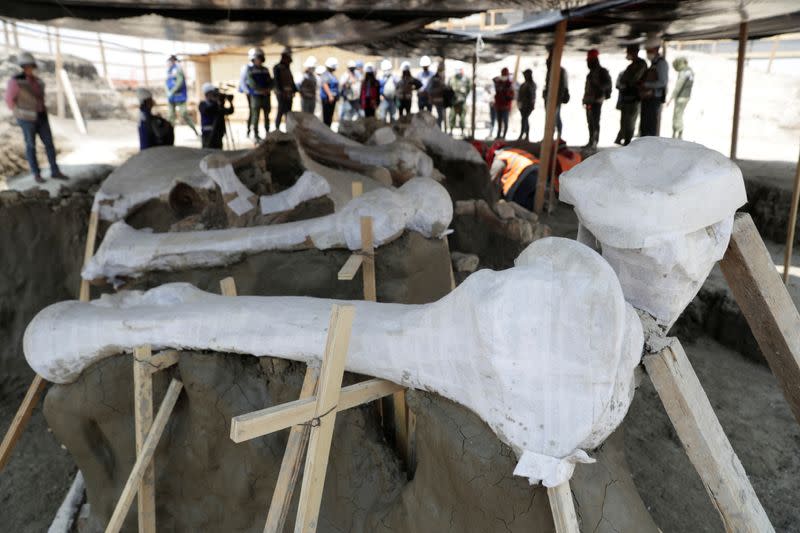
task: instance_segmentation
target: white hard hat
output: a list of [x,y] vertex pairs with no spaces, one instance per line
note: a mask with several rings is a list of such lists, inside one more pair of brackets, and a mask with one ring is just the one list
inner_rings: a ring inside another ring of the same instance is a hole
[[250,48],[248,51],[248,59],[252,60],[256,55],[257,53],[258,48]]
[[338,66],[338,60],[334,57],[330,57],[326,59],[325,63],[325,67],[332,69],[336,69]]
[[140,104],[147,100],[148,99],[152,98],[152,94],[148,89],[139,87],[141,88],[136,88],[136,96]]
[[316,67],[317,63],[317,60],[315,56],[310,56],[305,60],[304,64],[304,68],[311,68]]
[[369,73],[373,73],[375,72],[375,68],[374,64],[370,62],[365,65],[365,72]]
[[320,75],[321,75],[326,72],[326,67],[322,65],[318,65],[315,70],[315,74]]
[[257,47],[252,49],[253,55],[252,57],[254,58],[258,56],[264,57],[265,55],[262,49]]
[[36,61],[33,55],[29,52],[25,51],[21,51],[17,56],[17,63],[19,66],[32,65],[36,65]]
[[353,60],[349,60],[347,64],[347,68],[349,69],[356,68],[356,62]]
[[661,37],[657,34],[649,34],[644,44],[644,48],[647,49],[657,48],[662,45],[662,41]]
[[210,82],[207,82],[202,85],[202,92],[204,95],[210,92],[214,92],[218,89],[217,88],[214,84]]
[[403,61],[401,65],[401,70],[404,71],[410,71],[410,69],[411,67],[409,62],[407,61]]
[[392,62],[387,59],[383,59],[380,65],[381,70],[385,72],[393,70],[392,69]]
[[428,67],[430,66],[432,62],[430,57],[428,56],[422,56],[419,61],[419,66],[422,67]]

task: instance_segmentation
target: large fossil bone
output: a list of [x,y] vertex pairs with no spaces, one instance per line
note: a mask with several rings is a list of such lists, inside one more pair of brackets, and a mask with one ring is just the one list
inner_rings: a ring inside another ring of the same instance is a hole
[[113,278],[124,276],[134,276],[151,270],[176,270],[202,266],[213,266],[230,264],[244,255],[269,250],[284,250],[313,247],[324,249],[345,247],[353,250],[361,248],[360,218],[367,215],[373,218],[374,243],[377,247],[396,238],[406,230],[414,230],[428,237],[441,237],[452,220],[452,202],[446,190],[433,180],[418,178],[409,181],[398,189],[378,188],[352,200],[341,210],[327,216],[281,224],[218,230],[156,234],[133,229],[122,221],[111,224],[99,249],[81,272],[84,279]]
[[[633,395],[633,372],[640,359],[643,341],[641,325],[632,307],[626,303],[614,271],[595,251],[575,241],[550,237],[531,244],[510,270],[479,270],[446,297],[429,305],[407,305],[354,301],[356,316],[347,361],[349,371],[383,378],[410,387],[438,393],[475,411],[520,458],[516,473],[552,487],[569,478],[576,462],[590,460],[582,450],[595,448],[621,423]],[[327,319],[333,300],[299,297],[248,297],[228,298],[201,291],[187,284],[170,284],[144,292],[123,292],[88,303],[64,302],[47,307],[30,322],[24,337],[24,352],[31,367],[50,382],[63,383],[75,380],[84,368],[99,360],[143,344],[180,349],[201,349],[285,358],[318,364],[324,350]]]
[[404,138],[416,142],[420,142],[429,151],[445,159],[464,161],[484,166],[485,161],[474,147],[468,142],[456,139],[446,133],[439,128],[432,116],[426,112],[413,115],[408,119],[403,119],[394,124],[395,130],[401,132]]
[[561,176],[561,200],[573,205],[584,230],[588,230],[602,245],[602,253],[616,271],[627,300],[635,306],[652,314],[662,325],[671,326],[699,290],[717,260],[721,259],[728,246],[735,210],[747,201],[741,170],[726,157],[701,145],[674,139],[648,137],[634,140],[628,147],[598,153]]

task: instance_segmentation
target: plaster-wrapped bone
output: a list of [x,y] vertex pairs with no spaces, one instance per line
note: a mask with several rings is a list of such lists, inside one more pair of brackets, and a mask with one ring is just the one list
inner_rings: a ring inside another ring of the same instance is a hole
[[441,130],[436,123],[426,119],[421,113],[411,116],[409,123],[400,122],[396,124],[396,128],[402,131],[404,138],[421,142],[426,149],[446,159],[466,161],[478,164],[485,164],[484,160],[471,144],[465,141],[456,139]]
[[341,210],[327,216],[281,224],[205,231],[190,231],[174,233],[154,233],[134,229],[121,220],[110,226],[98,250],[82,271],[83,279],[114,278],[125,276],[135,276],[152,270],[181,270],[190,268],[230,264],[245,255],[270,250],[289,250],[301,247],[360,249],[361,245],[360,217],[367,216],[373,217],[374,244],[379,246],[398,237],[406,230],[414,230],[428,237],[437,238],[443,235],[452,220],[452,202],[446,190],[433,180],[418,178],[409,181],[398,189],[381,188],[373,190],[347,203]]
[[346,369],[439,394],[474,410],[514,452],[520,460],[515,473],[553,487],[569,478],[576,462],[590,460],[582,451],[596,448],[621,422],[632,400],[635,368],[640,360],[643,341],[641,325],[631,306],[626,303],[614,271],[596,252],[572,240],[549,238],[531,244],[512,268],[502,271],[479,270],[443,299],[427,305],[385,304],[361,301],[345,302],[305,297],[225,297],[203,292],[187,284],[170,284],[144,292],[123,292],[88,303],[73,301],[55,304],[40,312],[29,325],[24,336],[24,353],[32,368],[50,382],[73,382],[88,365],[145,343],[158,348],[195,349],[279,357],[318,364],[324,351],[328,318],[332,303],[351,303],[356,309]]
[[627,147],[598,153],[561,176],[561,200],[572,204],[583,228],[584,239],[587,230],[600,242],[603,255],[617,272],[627,300],[636,307],[650,313],[663,325],[671,325],[697,293],[716,261],[721,259],[728,245],[735,211],[747,201],[741,170],[731,161],[717,152],[694,143],[672,139],[646,137],[635,140]]

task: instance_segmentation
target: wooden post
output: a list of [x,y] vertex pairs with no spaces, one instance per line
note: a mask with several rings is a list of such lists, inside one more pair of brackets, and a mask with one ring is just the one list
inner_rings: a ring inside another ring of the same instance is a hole
[[[60,75],[56,75],[57,107],[57,115],[60,119],[65,117],[65,99],[63,83]],[[63,68],[63,59],[61,53],[61,47],[60,32],[59,27],[55,28],[56,50],[55,70],[58,74]]]
[[671,339],[670,343],[658,353],[645,356],[644,363],[656,390],[690,460],[701,478],[714,506],[719,513],[726,531],[761,533],[774,531],[772,526],[749,481],[739,459],[726,436],[700,383],[678,339]]
[[8,28],[8,24],[6,20],[4,18],[3,21],[3,28],[6,48],[10,48],[11,44]]
[[234,297],[238,295],[237,288],[233,277],[227,277],[221,280],[220,279],[220,284],[221,294],[224,296]]
[[772,40],[773,40],[773,44],[771,48],[769,57],[768,64],[766,71],[769,74],[779,46],[780,40],[779,36],[775,36]]
[[362,267],[364,294],[364,299],[373,302],[377,300],[376,293],[375,266],[373,236],[372,217],[360,217],[361,229],[362,252],[363,256]]
[[14,41],[14,44],[15,48],[19,49],[20,47],[19,37],[18,32],[17,23],[13,20],[11,23]]
[[720,264],[721,269],[733,293],[735,299],[746,319],[763,355],[771,368],[796,419],[800,424],[800,334],[800,317],[791,297],[776,270],[771,257],[749,214],[741,214],[736,216],[729,246]]
[[790,267],[792,262],[793,244],[797,222],[798,206],[798,202],[800,202],[800,157],[796,169],[796,170],[788,223],[787,230],[787,237],[784,256],[784,262],[783,279],[784,283],[788,285]]
[[77,99],[67,72],[66,70],[62,68],[58,72],[72,114],[79,132],[85,135],[88,131],[77,101]]
[[550,165],[550,170],[548,173],[550,186],[549,187],[548,210],[547,208],[548,214],[552,213],[557,203],[555,178],[556,180],[557,155],[560,145],[561,139],[560,134],[557,137],[553,152],[553,156]]
[[[149,366],[152,354],[150,345],[135,347],[133,369],[135,434],[137,458],[142,455],[144,444],[150,431],[153,421],[153,404],[152,373]],[[138,524],[140,533],[155,533],[156,529],[155,500],[155,488],[154,461],[150,460],[146,464],[139,484],[137,501],[138,509]]]
[[53,48],[51,35],[51,31],[49,26],[45,26],[45,29],[47,37],[48,49],[48,53],[53,56]]
[[357,198],[363,194],[363,182],[359,180],[351,182],[351,198]]
[[743,79],[743,74],[748,34],[748,23],[745,21],[740,24],[738,46],[737,67],[735,91],[730,154],[730,159],[736,159],[737,155],[738,133],[740,117],[741,99]]
[[555,487],[548,488],[547,492],[556,533],[580,533],[580,530],[569,481]]
[[[90,215],[85,245],[83,265],[85,267],[91,259],[94,254],[99,220],[99,214],[97,210],[92,210]],[[79,297],[80,301],[87,302],[90,300],[90,288],[89,281],[81,279]]]
[[143,444],[141,451],[138,455],[130,475],[118,501],[112,516],[106,529],[106,533],[119,533],[131,504],[141,482],[144,477],[147,468],[154,456],[159,441],[180,394],[183,385],[180,381],[173,379],[160,406],[151,428]]
[[477,94],[477,49],[472,59],[472,90],[471,123],[471,128],[472,140],[476,139],[476,122]]
[[562,20],[557,25],[551,57],[550,74],[548,86],[548,96],[546,110],[546,118],[544,132],[540,150],[540,172],[537,182],[534,208],[535,214],[541,214],[544,203],[546,187],[547,173],[545,169],[549,169],[552,152],[553,140],[553,135],[555,127],[555,115],[558,104],[562,53],[565,43],[567,20]]
[[145,49],[144,39],[141,39],[140,42],[141,50],[140,48],[142,66],[144,85],[145,87],[149,87],[149,81],[147,65]]
[[318,523],[318,518],[336,415],[336,411],[355,311],[354,306],[345,306],[333,305],[327,341],[320,374],[319,387],[313,420],[311,424],[308,449],[295,528],[295,533],[315,533]]
[[104,43],[101,34],[97,33],[97,37],[102,69],[103,76],[114,89],[109,76]]

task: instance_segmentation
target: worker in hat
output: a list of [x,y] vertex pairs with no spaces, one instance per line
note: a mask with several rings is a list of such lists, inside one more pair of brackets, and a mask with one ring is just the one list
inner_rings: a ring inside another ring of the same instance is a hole
[[668,82],[669,70],[666,60],[660,55],[661,39],[657,36],[650,36],[645,44],[648,58],[650,65],[639,85],[639,89],[641,101],[641,109],[640,132],[641,136],[658,136],[660,128],[660,117],[663,103],[665,102]]
[[582,103],[586,111],[587,122],[589,134],[589,141],[585,147],[589,149],[596,149],[599,140],[601,111],[604,100],[610,98],[612,91],[612,81],[608,70],[602,67],[599,60],[599,50],[592,49],[587,52],[586,60],[589,71],[586,78]]
[[260,142],[259,130],[258,126],[261,112],[264,116],[265,133],[269,133],[269,116],[271,108],[271,102],[270,91],[273,86],[273,80],[268,69],[264,66],[265,60],[264,52],[260,49],[256,48],[252,63],[248,68],[245,85],[250,96],[251,107],[250,120],[250,128],[253,134],[256,143]]
[[45,181],[41,174],[36,153],[36,135],[42,140],[50,167],[51,178],[65,180],[69,178],[61,172],[56,159],[56,152],[53,141],[45,101],[45,83],[36,75],[37,63],[31,52],[22,51],[17,54],[17,63],[23,71],[9,79],[5,95],[5,99],[23,133],[26,149],[26,158],[35,181],[40,184]]
[[320,90],[319,94],[322,107],[323,121],[327,126],[331,126],[334,114],[336,102],[339,97],[339,82],[335,74],[338,67],[338,60],[334,57],[329,57],[325,62],[325,72],[321,75],[319,80]]
[[501,197],[508,201],[513,201],[529,210],[533,210],[540,161],[536,156],[527,151],[517,148],[506,148],[495,152],[490,169],[490,177]]
[[672,63],[673,67],[678,73],[678,77],[672,93],[666,104],[670,105],[674,100],[673,121],[672,119],[673,138],[682,138],[684,126],[684,122],[683,117],[686,106],[690,98],[693,85],[694,77],[693,71],[689,66],[687,59],[684,57],[678,57]]
[[292,50],[287,47],[283,49],[279,63],[274,66],[273,73],[278,109],[275,120],[275,129],[279,130],[283,118],[285,114],[291,111],[294,94],[298,92],[290,68],[292,61]]
[[[568,85],[568,74],[563,65],[560,69],[559,84],[557,90],[555,124],[559,139],[562,135],[563,127],[560,114],[561,105],[569,102],[570,96]],[[551,74],[552,52],[552,46],[547,46],[548,56],[546,60],[547,70],[545,80],[545,85],[543,91],[543,98],[546,106],[549,93],[549,86]]]
[[401,64],[401,75],[398,81],[397,92],[398,108],[400,117],[411,114],[410,113],[414,91],[419,90],[422,84],[418,79],[412,76],[410,64],[407,60]]
[[375,75],[374,65],[369,63],[365,66],[364,73],[364,77],[361,84],[360,105],[364,113],[365,117],[374,117],[380,102],[380,85]]
[[152,113],[154,102],[152,94],[147,88],[136,88],[136,95],[139,105],[139,117],[138,130],[140,150],[144,150],[152,147],[161,146],[170,146],[174,144],[174,130],[172,124],[167,120],[159,116]]
[[223,145],[223,137],[226,133],[225,117],[234,113],[234,108],[232,102],[233,95],[220,93],[217,87],[208,82],[202,85],[202,91],[206,100],[200,102],[199,107],[201,118],[202,144],[203,148],[209,148],[222,149]]
[[248,51],[248,61],[240,70],[240,75],[239,79],[238,92],[245,94],[247,99],[248,107],[247,132],[246,135],[249,138],[251,134],[251,96],[247,88],[246,84],[249,67],[253,64],[253,60],[256,54],[256,48],[250,48]]
[[360,116],[360,107],[361,81],[357,69],[357,62],[354,60],[349,60],[347,66],[347,70],[341,78],[339,83],[342,102],[339,117],[340,122],[346,120],[357,120]]
[[458,67],[453,77],[450,78],[449,85],[453,95],[452,108],[449,117],[449,127],[451,135],[457,122],[461,131],[462,137],[465,133],[465,125],[467,101],[468,96],[472,88],[470,79],[465,74],[463,67]]
[[618,91],[617,107],[620,111],[620,129],[614,142],[625,146],[630,143],[634,133],[640,107],[639,84],[648,68],[645,60],[639,57],[639,46],[634,44],[626,47],[626,59],[631,62],[622,73],[618,76],[616,84]]
[[420,58],[419,63],[421,70],[417,77],[418,81],[420,82],[420,86],[417,92],[418,110],[420,111],[424,110],[431,111],[432,109],[428,93],[428,85],[434,74],[430,69],[432,62],[429,56],[425,55]]
[[[317,66],[317,59],[313,56],[309,56],[304,63],[304,72],[303,77],[298,87],[301,98],[301,112],[313,114],[315,112],[318,82],[316,70]],[[324,72],[324,66],[321,73]]]
[[166,90],[168,105],[168,119],[174,128],[176,118],[176,114],[179,114],[185,124],[191,128],[195,135],[199,135],[187,109],[187,87],[184,73],[178,59],[175,55],[170,55],[167,61]]
[[385,58],[381,63],[381,74],[379,79],[381,102],[379,106],[378,118],[382,121],[392,123],[395,121],[397,110],[397,85],[398,81],[392,70],[392,62]]
[[495,111],[498,128],[497,133],[497,139],[504,139],[507,133],[510,110],[515,99],[515,92],[512,78],[508,68],[503,67],[500,76],[495,77],[493,80],[495,92]]
[[523,71],[524,82],[519,86],[517,97],[517,105],[520,112],[521,120],[521,127],[519,139],[528,141],[530,132],[529,122],[529,118],[535,107],[536,93],[536,84],[532,77],[532,70],[529,68]]

